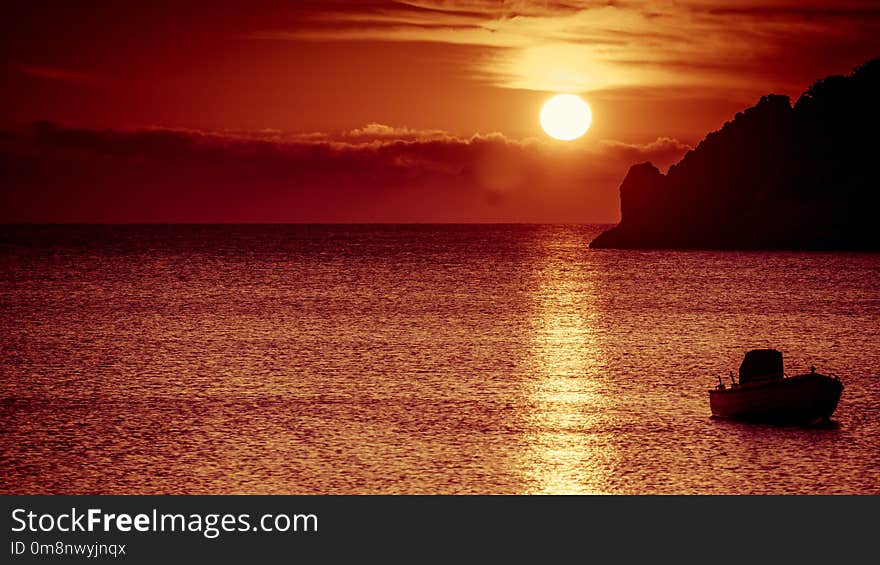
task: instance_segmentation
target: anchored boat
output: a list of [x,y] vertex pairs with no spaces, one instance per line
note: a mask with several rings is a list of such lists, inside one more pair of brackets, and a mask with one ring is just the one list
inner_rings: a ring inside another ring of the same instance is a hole
[[719,379],[718,387],[709,391],[711,409],[713,417],[771,423],[817,423],[830,418],[837,406],[844,387],[838,377],[817,373],[813,367],[809,373],[785,377],[783,371],[783,357],[781,352],[773,349],[762,349],[747,352],[739,369],[739,382],[734,381],[731,374],[731,383],[728,387]]

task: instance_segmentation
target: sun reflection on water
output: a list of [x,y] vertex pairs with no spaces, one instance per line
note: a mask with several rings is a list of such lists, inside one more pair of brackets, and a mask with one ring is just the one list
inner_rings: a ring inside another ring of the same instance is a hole
[[596,393],[600,383],[595,377],[604,369],[605,362],[597,324],[596,291],[592,274],[580,267],[583,263],[571,259],[570,254],[583,253],[583,244],[574,233],[561,230],[550,230],[538,234],[537,246],[545,257],[535,270],[533,331],[531,349],[534,379],[527,383],[526,394],[531,408],[531,437],[527,438],[528,448],[524,463],[528,493],[537,494],[595,494],[604,492],[609,468],[607,462],[613,455],[612,447],[597,439],[597,421],[602,418],[602,396]]

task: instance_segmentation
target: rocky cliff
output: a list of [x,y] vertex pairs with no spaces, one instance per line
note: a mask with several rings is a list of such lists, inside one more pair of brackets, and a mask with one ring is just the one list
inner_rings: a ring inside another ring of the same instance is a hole
[[621,185],[621,223],[597,237],[590,247],[609,248],[776,249],[880,249],[878,195],[880,181],[880,58],[857,67],[850,76],[832,76],[819,80],[807,89],[792,107],[788,96],[768,95],[708,136],[664,175],[649,162],[632,166]]

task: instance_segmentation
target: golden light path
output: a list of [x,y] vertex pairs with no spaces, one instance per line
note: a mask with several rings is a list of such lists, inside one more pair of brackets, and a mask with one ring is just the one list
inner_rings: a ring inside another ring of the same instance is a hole
[[597,421],[603,417],[603,397],[595,392],[600,385],[595,376],[606,367],[597,330],[597,312],[593,277],[582,269],[573,254],[581,253],[582,243],[575,235],[554,231],[539,235],[545,254],[543,265],[536,270],[535,309],[532,350],[535,377],[526,393],[533,407],[531,428],[537,431],[528,439],[525,466],[529,494],[599,494],[608,492],[608,474],[616,455],[607,443],[596,439]]

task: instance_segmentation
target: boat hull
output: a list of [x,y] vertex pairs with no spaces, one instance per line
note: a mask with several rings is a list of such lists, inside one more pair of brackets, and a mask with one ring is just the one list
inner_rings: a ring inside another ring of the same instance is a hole
[[714,417],[768,423],[816,423],[830,418],[837,406],[844,386],[838,379],[816,373],[812,373],[778,380],[735,386],[724,389],[710,390],[710,406]]

